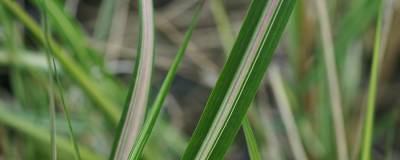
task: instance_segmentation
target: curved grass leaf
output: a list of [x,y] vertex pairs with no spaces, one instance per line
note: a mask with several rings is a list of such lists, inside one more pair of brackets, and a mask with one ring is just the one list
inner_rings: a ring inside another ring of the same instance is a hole
[[189,27],[185,35],[184,39],[180,48],[173,62],[171,67],[168,72],[154,103],[144,125],[143,129],[137,139],[135,145],[130,154],[130,160],[139,160],[141,157],[144,148],[151,134],[160,112],[163,105],[165,99],[172,84],[174,78],[177,72],[179,65],[183,58],[190,39],[193,31],[199,19],[200,15],[204,2],[204,0],[201,0],[195,12]]
[[116,137],[114,141],[113,149],[111,154],[110,159],[128,159],[131,150],[135,142],[135,140],[138,135],[146,114],[146,110],[148,103],[151,82],[151,78],[154,56],[154,30],[153,5],[152,1],[143,0],[139,0],[139,12],[141,23],[140,28],[138,53],[134,71],[130,85],[131,85],[128,95],[123,114],[121,118],[120,123],[117,129]]
[[[120,111],[113,101],[104,95],[97,87],[93,82],[93,80],[83,71],[81,69],[80,65],[76,62],[59,46],[51,39],[50,40],[52,52],[59,62],[61,66],[65,69],[83,90],[99,107],[109,119],[112,123],[116,124],[118,121],[120,115]],[[13,1],[9,0],[0,0],[0,4],[1,3],[12,13],[31,31],[33,35],[41,44],[45,44],[45,38],[43,33],[37,23]]]
[[183,156],[183,159],[221,159],[231,144],[238,130],[250,104],[254,97],[269,63],[293,8],[296,0],[272,0],[267,4],[267,0],[254,0],[251,5],[243,25],[226,64],[212,93],[208,100],[206,107],[196,128],[190,142]]

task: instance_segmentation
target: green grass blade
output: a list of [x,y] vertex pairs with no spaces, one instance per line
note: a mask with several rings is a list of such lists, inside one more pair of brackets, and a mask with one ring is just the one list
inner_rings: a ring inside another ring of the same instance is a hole
[[[7,49],[8,50],[0,50],[0,66],[10,66],[15,65],[19,67],[21,69],[32,69],[46,72],[47,70],[48,72],[48,68],[45,56],[44,57],[42,53],[39,54],[24,50],[17,50],[22,54],[20,55],[12,55],[7,53],[11,52]],[[15,62],[15,59],[19,60]]]
[[216,23],[217,29],[219,34],[220,40],[222,44],[224,52],[226,55],[226,57],[230,56],[228,55],[232,46],[234,43],[234,34],[232,30],[231,24],[230,24],[228,15],[223,5],[223,1],[221,0],[211,0],[210,3],[210,8]]
[[95,27],[94,32],[94,38],[95,38],[102,41],[106,41],[107,37],[108,38],[112,20],[112,18],[114,14],[114,7],[116,6],[116,2],[118,1],[112,0],[106,0],[102,1]]
[[243,120],[242,125],[244,132],[247,146],[249,154],[251,160],[261,160],[260,153],[258,149],[257,143],[253,133],[251,125],[247,117]]
[[[221,0],[211,0],[210,5],[211,11],[215,20],[219,36],[226,58],[230,55],[229,54],[231,48],[234,43],[234,34],[230,23],[228,14],[224,6],[223,5],[223,1]],[[250,154],[250,158],[255,159],[260,159],[260,154],[257,147],[258,146],[255,140],[255,135],[254,137],[253,132],[247,116],[246,117],[245,119],[242,123],[248,149]]]
[[142,126],[146,114],[146,110],[148,103],[151,82],[151,78],[154,56],[154,26],[153,5],[152,1],[139,0],[139,13],[141,22],[140,27],[138,54],[135,68],[130,85],[131,85],[131,90],[129,91],[127,103],[125,105],[124,111],[120,121],[119,127],[117,129],[117,134],[115,139],[113,149],[110,158],[113,159],[127,159]]
[[[372,151],[371,150],[372,143],[372,139],[374,124],[374,118],[376,98],[378,84],[379,72],[379,68],[380,58],[382,57],[383,51],[381,50],[382,44],[381,45],[382,39],[381,35],[382,29],[382,19],[383,21],[382,15],[383,15],[381,10],[378,17],[375,35],[375,39],[373,55],[372,62],[371,72],[369,81],[367,105],[366,115],[365,119],[363,135],[363,140],[362,153],[361,151],[362,156],[361,159],[364,160],[370,160]],[[380,8],[382,6],[381,5],[382,1],[380,4]]]
[[55,79],[57,86],[62,105],[63,107],[65,119],[66,120],[68,125],[68,129],[71,141],[73,145],[75,153],[75,157],[77,160],[81,160],[82,159],[81,156],[78,143],[73,129],[71,119],[70,112],[68,108],[67,104],[65,100],[64,94],[64,90],[62,86],[61,82],[58,76],[57,75],[57,69],[53,59],[53,67],[55,72],[54,75],[56,77]]
[[174,78],[176,75],[179,66],[184,56],[186,49],[187,48],[194,29],[199,20],[200,14],[205,0],[201,0],[198,5],[191,22],[189,27],[185,35],[181,46],[171,66],[163,83],[154,103],[152,107],[141,132],[136,141],[135,145],[130,154],[130,160],[139,160],[141,157],[144,148],[151,134],[166,97],[171,86]]
[[210,97],[209,98],[205,109],[191,139],[190,143],[183,156],[183,159],[222,159],[228,148],[232,142],[238,130],[250,104],[255,95],[275,49],[295,3],[295,0],[271,0],[267,6],[267,0],[254,0],[251,5],[237,39],[234,45],[228,60]]
[[[6,126],[14,129],[36,140],[42,144],[46,144],[44,145],[50,146],[50,135],[47,129],[41,127],[31,122],[31,120],[27,120],[23,115],[19,115],[7,110],[3,103],[0,103],[0,123]],[[56,136],[57,142],[56,146],[57,146],[59,157],[70,157],[67,159],[73,159],[75,153],[73,145],[65,138],[60,136]],[[82,155],[82,159],[89,160],[103,160],[102,156],[96,154],[84,147],[80,147]]]
[[[99,57],[97,54],[93,54],[93,52],[89,52],[88,45],[85,35],[82,30],[78,27],[79,25],[72,20],[64,11],[60,4],[56,1],[47,1],[47,7],[41,9],[48,13],[48,17],[54,25],[54,30],[57,31],[56,33],[60,35],[59,37],[63,39],[71,46],[73,55],[74,55],[82,66],[84,66],[86,71],[89,71],[93,65],[95,63],[99,61]],[[40,0],[33,0],[40,7]]]
[[[49,106],[50,122],[50,140],[51,146],[50,144],[51,150],[50,148],[51,158],[52,160],[56,160],[57,158],[56,136],[57,129],[55,120],[56,118],[55,104],[54,91],[54,87],[53,89],[54,84],[53,73],[54,75],[54,70],[52,61],[54,61],[51,56],[51,45],[49,40],[50,34],[48,19],[46,10],[45,8],[41,14],[43,30],[44,30],[45,43],[44,47],[46,52],[46,57],[50,72],[48,74],[48,80],[49,84],[48,91]],[[42,7],[46,7],[46,2],[42,0]]]
[[336,146],[338,154],[338,159],[343,160],[348,160],[348,150],[345,129],[342,107],[342,99],[340,89],[338,74],[336,65],[335,54],[331,32],[330,24],[329,21],[329,17],[327,11],[326,0],[315,0],[319,18],[321,31],[321,36],[323,48],[323,55],[326,72],[327,82],[328,80],[328,89],[330,100],[331,106],[331,110],[334,124],[336,139]]
[[361,36],[363,32],[365,32],[371,23],[379,9],[377,6],[379,5],[380,1],[359,0],[353,2],[356,2],[349,10],[341,19],[343,19],[339,23],[336,31],[337,35],[335,38],[335,48],[337,52],[336,57],[339,70],[340,71],[344,70],[343,69],[346,57],[347,49],[351,43],[355,39]]
[[[50,24],[48,20],[48,0],[44,0],[41,5],[42,9],[42,15],[44,26],[44,35],[46,43],[45,44],[46,52],[46,56],[49,64],[49,68],[50,72],[49,71],[51,85],[50,83],[50,90],[53,90],[52,86],[55,84],[57,87],[58,91],[64,111],[65,118],[67,122],[71,141],[73,145],[75,153],[75,157],[77,160],[81,160],[81,156],[80,154],[78,145],[75,137],[74,134],[71,122],[70,115],[64,96],[64,93],[61,82],[57,73],[57,70],[55,60],[51,53],[52,50],[50,40],[52,36],[51,35]],[[53,114],[55,115],[55,111],[53,107],[53,112],[51,117],[52,121],[52,125],[54,123],[55,125],[55,116],[53,116]],[[52,135],[52,138],[54,138],[56,134],[55,131]],[[56,146],[55,143],[53,148],[57,147]],[[53,78],[54,76],[55,81],[56,82],[54,82]],[[53,158],[56,159],[56,157]]]
[[297,126],[291,109],[290,104],[287,93],[286,93],[283,81],[278,68],[275,67],[277,66],[271,66],[269,70],[269,77],[273,91],[281,117],[283,121],[292,151],[295,158],[295,159],[300,160],[306,160],[308,159],[300,137],[299,130]]
[[[113,101],[104,95],[97,87],[93,82],[90,77],[88,77],[86,73],[80,69],[80,65],[76,62],[63,50],[52,40],[50,40],[53,51],[52,52],[59,62],[61,66],[65,69],[83,90],[99,107],[106,115],[112,123],[116,124],[118,121],[120,115],[120,111]],[[33,35],[40,43],[45,44],[45,38],[40,28],[30,16],[25,12],[14,2],[10,0],[0,0],[0,2],[24,24],[27,28],[27,29],[31,31]]]

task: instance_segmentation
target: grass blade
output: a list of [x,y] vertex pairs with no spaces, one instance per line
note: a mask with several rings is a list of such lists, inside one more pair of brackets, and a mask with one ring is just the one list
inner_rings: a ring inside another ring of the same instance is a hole
[[343,114],[342,109],[342,102],[341,98],[339,81],[338,77],[335,57],[334,52],[333,42],[330,28],[329,19],[327,12],[326,1],[324,0],[315,0],[319,18],[321,31],[321,35],[324,53],[324,61],[328,83],[328,88],[330,99],[331,107],[335,129],[336,137],[336,142],[337,142],[336,146],[338,154],[338,159],[343,160],[348,160],[348,150],[344,122]]
[[251,160],[261,160],[260,153],[258,149],[257,143],[252,130],[251,125],[247,117],[243,120],[242,125],[244,132],[247,146],[249,154]]
[[208,101],[205,109],[191,139],[190,143],[183,156],[183,159],[221,159],[232,142],[238,130],[250,104],[255,95],[275,49],[295,3],[295,0],[271,0],[267,6],[267,0],[254,0],[251,5],[242,28],[232,50],[230,56]]
[[132,81],[131,82],[131,89],[128,95],[128,99],[124,109],[123,115],[122,115],[111,155],[111,159],[128,159],[131,150],[135,142],[135,140],[138,135],[146,114],[146,108],[147,108],[151,82],[151,78],[154,56],[154,28],[153,5],[152,1],[139,0],[139,13],[141,22],[140,29],[138,55]]
[[[99,57],[97,54],[93,54],[93,52],[89,52],[88,45],[86,38],[83,33],[84,32],[78,29],[81,29],[75,26],[80,26],[72,20],[64,11],[60,4],[56,1],[48,1],[45,8],[40,7],[42,10],[42,12],[47,12],[48,19],[54,24],[54,28],[63,40],[67,42],[71,46],[73,55],[77,58],[78,62],[83,66],[86,71],[89,71],[94,64],[95,63],[99,62]],[[36,0],[32,2],[35,2],[39,7],[41,2],[41,1]]]
[[[227,58],[229,56],[229,52],[231,48],[234,43],[234,34],[232,30],[231,23],[230,25],[228,14],[223,5],[223,1],[219,0],[211,0],[210,5],[211,11],[215,20],[220,39],[222,42],[222,47]],[[247,115],[244,121],[243,119],[242,125],[245,136],[246,141],[248,150],[249,151],[249,155],[251,159],[261,159],[260,156],[261,155],[259,151],[258,150],[258,146],[255,139],[251,126],[248,119]]]
[[154,103],[148,116],[141,132],[136,141],[135,145],[130,154],[130,160],[139,160],[141,157],[144,148],[151,134],[160,112],[163,105],[165,99],[172,84],[174,78],[177,72],[179,65],[183,58],[190,39],[193,31],[195,27],[199,20],[200,14],[204,4],[204,0],[201,0],[198,5],[195,12],[189,27],[185,35],[181,46],[173,62],[171,67],[168,72]]
[[228,55],[232,46],[234,43],[234,38],[232,29],[231,25],[229,21],[229,18],[224,6],[223,5],[223,1],[221,0],[211,0],[210,3],[210,8],[216,23],[217,28],[222,45],[226,57],[230,56]]
[[108,38],[112,20],[114,12],[114,7],[116,6],[116,2],[118,1],[112,0],[106,0],[102,1],[99,11],[98,17],[96,21],[96,26],[94,30],[94,38],[99,40],[102,41],[106,41],[107,37]]
[[[49,64],[49,68],[50,72],[49,71],[50,86],[54,86],[52,85],[55,84],[57,87],[58,91],[64,111],[65,118],[67,122],[71,141],[73,145],[75,153],[75,157],[77,160],[81,160],[81,157],[76,139],[74,135],[73,128],[71,122],[69,111],[64,97],[64,93],[61,82],[57,73],[57,70],[55,60],[51,52],[52,51],[51,46],[50,40],[52,36],[51,35],[50,24],[48,20],[48,0],[43,0],[41,5],[42,9],[42,14],[44,29],[44,35],[46,43],[45,42],[46,54],[47,60]],[[55,126],[55,105],[54,107],[51,114],[52,125],[54,122],[54,128]],[[52,132],[52,139],[55,138],[56,133],[55,130],[53,134]],[[52,144],[54,149],[55,147],[56,149],[56,144]],[[53,88],[49,86],[50,90],[53,90]],[[54,76],[55,81],[56,82],[54,82],[53,78]],[[57,158],[55,157],[51,157],[55,159]],[[54,99],[53,102],[51,103],[54,103]]]
[[290,103],[288,99],[287,93],[285,93],[285,90],[281,75],[280,74],[278,68],[275,68],[275,66],[271,66],[269,70],[269,76],[274,95],[277,102],[277,105],[285,127],[289,140],[290,145],[294,155],[295,159],[300,160],[305,160],[309,159],[307,158],[305,150],[302,144],[301,139],[297,125],[296,125],[294,117],[291,110]]
[[[373,130],[374,126],[374,118],[376,101],[376,97],[379,77],[379,69],[381,61],[383,57],[384,52],[384,48],[382,38],[382,24],[384,14],[382,14],[382,1],[379,5],[379,12],[376,29],[375,36],[374,50],[373,53],[371,70],[368,89],[368,93],[367,106],[365,121],[364,125],[363,138],[362,155],[361,160],[370,160],[372,151],[371,152]],[[393,6],[388,6],[391,7]]]
[[358,0],[353,2],[354,3],[347,13],[342,17],[339,26],[335,32],[339,34],[335,38],[335,45],[337,62],[339,71],[342,71],[344,66],[344,62],[346,58],[346,52],[350,44],[357,38],[361,36],[363,32],[365,32],[370,24],[377,13],[379,8],[377,7],[381,1]]
[[[50,144],[51,150],[50,148],[51,158],[52,160],[56,160],[57,158],[56,137],[56,121],[55,123],[56,116],[55,105],[54,90],[53,85],[54,87],[54,81],[53,77],[54,73],[54,69],[52,64],[54,63],[54,59],[51,58],[51,45],[49,41],[50,33],[48,19],[46,9],[43,9],[43,12],[41,14],[43,30],[44,30],[45,43],[44,47],[46,52],[46,57],[50,72],[48,74],[48,80],[49,84],[48,93],[49,103],[50,125],[50,140],[51,146]],[[40,2],[44,5],[41,6],[44,8],[46,5],[46,1],[45,1]]]
[[[51,39],[50,40],[52,52],[56,58],[57,58],[61,65],[71,76],[88,96],[94,101],[105,114],[110,121],[115,124],[117,123],[119,118],[120,112],[117,107],[112,100],[108,98],[101,92],[99,90],[91,78],[87,76],[85,72],[81,70],[77,62],[76,62],[59,46]],[[4,6],[6,8],[18,18],[27,28],[27,29],[31,31],[34,37],[42,44],[46,43],[44,35],[40,28],[32,18],[19,6],[13,1],[9,0],[0,0],[0,1]]]
[[[6,126],[14,129],[32,138],[45,145],[50,146],[50,134],[46,130],[46,129],[34,124],[31,120],[27,120],[23,115],[19,115],[7,110],[3,103],[0,103],[0,122]],[[70,157],[67,159],[72,159],[75,153],[73,145],[68,140],[63,137],[57,135],[55,139],[57,139],[57,144],[56,144],[58,151],[59,157]],[[89,160],[100,160],[105,159],[100,156],[94,153],[85,147],[81,147],[82,159]]]

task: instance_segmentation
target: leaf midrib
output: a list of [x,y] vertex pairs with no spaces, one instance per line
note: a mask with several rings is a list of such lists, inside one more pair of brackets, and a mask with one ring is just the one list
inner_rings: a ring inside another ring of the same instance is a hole
[[[283,1],[276,0],[272,0],[265,10],[263,15],[263,19],[259,26],[258,32],[252,35],[255,36],[253,42],[255,43],[251,47],[247,53],[250,54],[243,59],[240,65],[239,70],[235,75],[234,82],[230,86],[227,93],[223,101],[220,109],[217,114],[217,119],[213,121],[213,123],[206,137],[205,143],[203,143],[198,154],[197,153],[196,159],[208,159],[212,152],[218,140],[227,124],[227,123],[230,118],[233,111],[246,83],[248,82],[248,78],[251,72],[250,72],[254,66],[260,54],[259,49],[263,43],[270,30],[272,24],[273,24],[276,15],[273,11],[280,7]],[[241,84],[240,86],[233,84]],[[219,131],[218,128],[223,128]],[[276,3],[279,1],[281,3]]]

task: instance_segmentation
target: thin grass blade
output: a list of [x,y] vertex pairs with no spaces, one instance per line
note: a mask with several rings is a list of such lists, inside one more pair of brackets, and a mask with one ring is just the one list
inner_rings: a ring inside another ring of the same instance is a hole
[[[41,14],[41,18],[43,19],[42,24],[44,32],[45,42],[45,43],[44,47],[46,52],[46,58],[48,66],[50,71],[48,74],[48,80],[49,84],[48,93],[49,104],[50,124],[50,148],[51,158],[52,160],[56,160],[57,158],[56,136],[57,132],[56,123],[55,119],[56,119],[55,103],[54,92],[55,92],[53,86],[55,86],[54,79],[53,80],[54,69],[52,64],[52,60],[54,61],[51,56],[51,48],[49,40],[49,35],[50,33],[48,19],[46,9],[43,9],[43,11]],[[43,4],[42,7],[45,7],[46,3],[45,1],[40,2]]]
[[285,91],[284,85],[282,81],[282,78],[277,67],[275,66],[271,66],[269,70],[269,77],[275,98],[277,102],[278,109],[283,120],[284,125],[289,139],[289,143],[293,153],[295,159],[300,160],[305,160],[309,159],[307,158],[305,150],[301,141],[301,139],[298,128],[295,122],[294,116],[291,110],[290,105],[290,104],[287,93]]
[[[55,1],[49,1],[45,3],[47,3],[47,7],[44,8],[40,7],[43,10],[48,13],[48,19],[51,20],[54,27],[53,28],[59,36],[61,38],[69,44],[72,48],[73,54],[76,58],[86,71],[90,71],[94,64],[99,62],[99,58],[98,54],[93,54],[93,52],[90,52],[88,48],[88,43],[84,33],[80,29],[78,24],[69,17],[64,11],[59,2]],[[35,4],[39,6],[41,5],[41,0],[34,0]]]
[[96,21],[96,26],[94,30],[94,35],[95,39],[97,39],[101,41],[106,41],[107,37],[108,38],[112,20],[112,18],[114,14],[114,10],[117,1],[113,0],[103,0],[101,4],[98,17]]
[[228,15],[223,5],[223,1],[221,0],[212,0],[210,1],[210,5],[211,13],[212,13],[215,20],[219,35],[220,40],[226,57],[228,57],[233,44],[234,44],[234,34],[232,30],[231,24],[230,24]]
[[244,131],[247,147],[249,154],[251,160],[261,160],[260,153],[258,149],[257,143],[252,129],[251,124],[247,117],[243,120],[242,125]]
[[331,32],[330,24],[329,21],[329,17],[327,11],[326,0],[315,0],[316,6],[318,13],[320,23],[322,44],[323,46],[323,54],[327,80],[328,82],[328,90],[330,98],[331,108],[335,131],[336,140],[336,144],[338,159],[343,160],[348,160],[348,150],[345,129],[342,107],[342,99],[340,89],[338,74],[337,70],[335,54]]
[[204,0],[201,0],[198,5],[195,12],[189,27],[185,35],[181,46],[173,62],[171,67],[168,72],[154,103],[147,118],[143,128],[138,137],[136,141],[135,145],[130,154],[130,160],[139,160],[141,157],[144,148],[151,134],[160,112],[166,97],[171,86],[174,78],[176,75],[179,65],[183,58],[193,31],[197,23],[198,23],[201,11],[204,5]]
[[[93,82],[91,78],[87,76],[86,72],[82,71],[80,65],[71,57],[59,46],[53,41],[55,40],[50,39],[51,46],[52,52],[51,52],[54,56],[59,61],[61,66],[65,69],[83,90],[99,107],[109,119],[112,123],[117,124],[120,114],[120,112],[114,101],[105,96],[104,95]],[[41,44],[45,44],[45,38],[43,33],[40,28],[34,20],[19,6],[13,1],[9,0],[0,0],[0,4],[1,3],[23,23],[23,25],[27,27],[27,29],[31,31],[33,35]]]
[[[371,152],[374,126],[374,118],[376,101],[376,97],[378,85],[379,77],[379,70],[381,62],[383,58],[385,44],[382,43],[387,40],[382,40],[383,24],[384,16],[382,8],[387,6],[381,4],[389,4],[390,1],[383,1],[379,3],[379,9],[375,35],[375,39],[371,70],[368,89],[367,105],[366,114],[363,131],[363,143],[361,155],[361,160],[370,160],[372,151]],[[393,6],[388,6],[391,7]]]
[[[52,87],[54,83],[57,87],[57,90],[61,100],[62,106],[64,110],[65,120],[67,121],[70,138],[74,148],[75,153],[75,157],[77,160],[81,160],[81,156],[80,154],[78,145],[74,133],[71,121],[69,110],[66,104],[65,98],[64,97],[64,93],[61,82],[57,73],[56,63],[54,57],[52,57],[52,52],[50,40],[52,36],[51,37],[51,33],[50,24],[48,18],[48,0],[43,0],[41,5],[42,9],[42,14],[44,29],[44,35],[46,43],[45,44],[46,52],[46,56],[49,64],[49,68],[50,72],[49,73],[50,77],[49,78],[51,83],[50,86],[50,90],[54,90],[53,89]],[[55,116],[51,116],[52,120],[52,124],[55,123]],[[55,138],[56,133],[54,132],[51,138]],[[52,147],[56,148],[56,144],[52,144],[55,145]],[[51,111],[55,112],[55,109],[51,110]],[[55,113],[51,113],[53,114],[55,115]],[[57,157],[52,157],[55,158]]]

